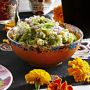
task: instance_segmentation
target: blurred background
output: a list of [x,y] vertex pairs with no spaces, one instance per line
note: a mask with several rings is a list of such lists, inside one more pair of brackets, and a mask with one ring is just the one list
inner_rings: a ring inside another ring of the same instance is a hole
[[[89,7],[90,9],[89,0],[62,0],[63,12],[64,18],[64,22],[69,23],[75,25],[81,29],[84,33],[84,38],[89,38],[90,36],[90,11]],[[21,0],[20,3],[19,11],[22,12],[30,11],[31,9],[29,6],[29,1],[27,0]],[[55,4],[57,4],[56,2]]]
[[[47,13],[51,14],[51,13],[55,6],[56,6],[61,3],[62,3],[63,13],[64,18],[64,22],[67,23],[72,24],[78,27],[82,30],[84,34],[84,38],[89,38],[90,36],[90,13],[89,0],[52,0],[53,3],[52,4],[45,12],[45,14],[49,14]],[[34,14],[30,13],[28,13],[32,11],[30,0],[20,0],[19,8],[20,16],[24,18],[28,16],[29,18],[29,16]],[[5,13],[7,14],[7,13],[9,9],[5,9],[7,10],[7,12],[4,10],[4,12],[2,16],[2,12],[1,11],[1,15],[0,18],[2,19],[1,17],[5,17],[3,16]],[[2,6],[2,1],[10,1],[10,0],[0,0],[1,1],[0,3],[1,8]],[[10,8],[12,8],[12,12],[14,7],[15,10],[15,5],[14,5]],[[17,1],[15,0],[11,0],[13,2]]]
[[89,7],[90,9],[89,0],[62,0],[63,10],[64,18],[65,22],[70,23],[77,26],[81,29],[82,29],[82,30],[84,33],[84,38],[88,38],[89,37],[90,39],[90,11]]

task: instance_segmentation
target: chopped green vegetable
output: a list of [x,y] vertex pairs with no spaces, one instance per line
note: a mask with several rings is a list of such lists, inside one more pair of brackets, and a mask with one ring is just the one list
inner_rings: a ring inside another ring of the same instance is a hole
[[37,47],[42,46],[46,48],[47,46],[47,48],[50,47],[50,48],[52,47],[63,46],[65,44],[71,43],[77,40],[77,37],[67,29],[65,29],[61,27],[54,21],[50,19],[46,18],[43,16],[35,16],[33,17],[28,18],[24,21],[21,21],[16,27],[14,31],[12,37],[13,35],[13,39],[23,45],[23,44],[26,45],[33,46]]

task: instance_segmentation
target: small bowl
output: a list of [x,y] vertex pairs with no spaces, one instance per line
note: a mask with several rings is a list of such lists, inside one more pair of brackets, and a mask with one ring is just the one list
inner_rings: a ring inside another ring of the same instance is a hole
[[75,34],[79,39],[76,41],[70,44],[66,45],[62,47],[51,48],[53,49],[51,50],[46,51],[48,52],[39,52],[36,50],[27,49],[21,45],[17,42],[15,41],[11,38],[11,34],[13,29],[12,29],[7,32],[7,36],[11,43],[12,48],[13,50],[16,54],[18,56],[24,60],[25,61],[32,65],[35,65],[41,67],[53,66],[57,65],[62,62],[69,59],[75,52],[77,50],[78,50],[80,44],[82,39],[83,39],[83,33],[80,29],[75,26],[69,24],[65,24],[65,27],[68,28],[69,28],[69,30]]

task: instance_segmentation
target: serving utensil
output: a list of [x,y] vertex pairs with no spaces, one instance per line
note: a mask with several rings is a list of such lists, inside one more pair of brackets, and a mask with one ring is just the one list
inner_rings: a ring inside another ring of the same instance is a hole
[[15,13],[15,24],[16,26],[18,22],[20,22],[19,10],[19,6],[20,0],[16,0],[17,5]]

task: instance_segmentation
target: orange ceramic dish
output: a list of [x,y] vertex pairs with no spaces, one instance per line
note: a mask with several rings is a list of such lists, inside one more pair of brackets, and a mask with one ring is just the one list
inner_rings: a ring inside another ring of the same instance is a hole
[[63,61],[66,60],[71,57],[78,48],[78,45],[77,47],[72,49],[66,48],[55,51],[51,51],[45,52],[40,53],[35,51],[27,51],[14,45],[12,45],[12,47],[16,54],[21,57],[21,58],[25,60],[31,64],[41,66],[42,64],[42,66],[46,65],[44,66],[49,65],[54,65],[58,64],[58,63]]
[[79,39],[75,42],[72,43],[68,45],[66,45],[62,47],[57,47],[51,50],[49,50],[45,52],[39,52],[35,50],[29,50],[22,46],[17,42],[16,43],[13,39],[12,41],[11,34],[13,29],[9,30],[7,34],[8,39],[10,40],[13,51],[20,57],[24,60],[30,63],[31,64],[42,67],[51,66],[59,64],[59,63],[69,59],[75,52],[78,48],[81,41],[83,37],[83,34],[81,30],[76,27],[69,24],[68,23],[69,28],[71,27],[72,32],[75,33],[76,36],[79,36]]

